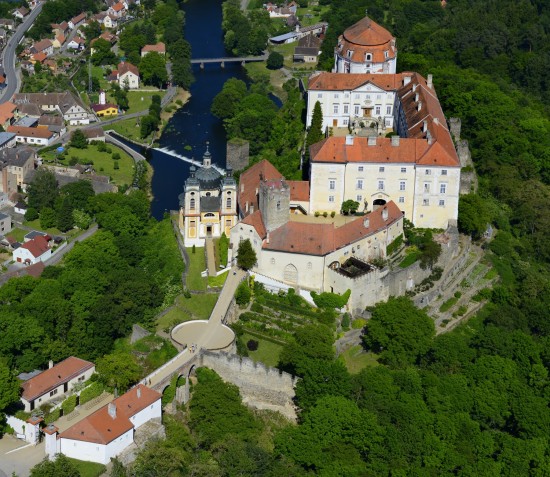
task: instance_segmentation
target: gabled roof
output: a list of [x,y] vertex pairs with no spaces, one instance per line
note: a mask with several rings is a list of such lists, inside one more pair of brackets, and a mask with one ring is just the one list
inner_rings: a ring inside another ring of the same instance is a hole
[[18,126],[12,125],[7,128],[7,132],[12,132],[19,136],[30,137],[45,139],[50,139],[54,134],[47,129],[43,128],[39,128]]
[[5,102],[7,103],[0,104],[0,124],[4,124],[9,119],[13,118],[14,114],[13,114],[17,107],[14,103],[9,102]]
[[80,421],[59,435],[59,438],[63,438],[95,443],[105,445],[129,431],[134,427],[130,419],[134,415],[161,399],[161,394],[141,384],[140,384],[113,401],[116,411],[115,418],[109,414],[109,405],[104,406],[86,418]]
[[263,218],[260,210],[256,210],[251,214],[247,215],[240,223],[248,225],[253,226],[261,239],[266,238],[267,232],[265,226],[263,222]]
[[[388,227],[403,217],[402,213],[394,202],[390,201],[384,206],[370,213],[340,227],[336,227],[332,224],[315,224],[290,221],[270,233],[269,241],[264,241],[262,248],[268,250],[319,256],[323,256],[356,242],[367,236],[374,234]],[[388,213],[385,219],[383,213]]]
[[[22,396],[26,401],[31,401],[39,397],[62,384],[81,374],[85,371],[93,367],[93,363],[74,357],[70,357],[30,379],[22,384],[23,391]],[[20,247],[25,247],[29,242],[28,242]],[[43,237],[40,238],[45,241]]]
[[119,62],[118,69],[117,67],[119,77],[120,77],[129,72],[137,76],[139,76],[139,71],[137,67],[130,63],[125,62],[121,62],[120,64]]
[[30,240],[22,245],[21,248],[26,249],[30,252],[33,257],[38,258],[49,250],[48,240],[43,236],[38,236]]
[[33,44],[31,51],[34,50],[37,52],[41,52],[44,50],[53,46],[51,41],[48,39],[43,39]]
[[96,113],[99,112],[114,108],[115,109],[118,111],[118,106],[113,104],[107,103],[105,104],[95,104],[91,105],[91,107]]
[[310,185],[309,181],[286,181],[290,188],[290,197],[291,201],[308,202],[310,193]]
[[111,7],[113,11],[118,12],[119,12],[125,8],[123,3],[119,2],[120,3],[117,3]]
[[77,24],[81,22],[86,19],[86,15],[84,12],[74,17],[70,20],[73,25]]
[[258,210],[258,200],[257,191],[261,180],[271,180],[283,178],[279,172],[269,161],[265,159],[253,165],[240,175],[239,182],[238,202],[241,215],[247,215],[246,206],[247,202],[249,207],[253,206],[254,210]]
[[47,57],[47,56],[44,52],[40,52],[33,55],[33,58],[36,62],[43,63]]
[[156,52],[160,54],[165,54],[166,50],[165,44],[163,42],[159,42],[159,43],[152,45],[146,45],[142,48],[141,52],[144,53],[152,52]]

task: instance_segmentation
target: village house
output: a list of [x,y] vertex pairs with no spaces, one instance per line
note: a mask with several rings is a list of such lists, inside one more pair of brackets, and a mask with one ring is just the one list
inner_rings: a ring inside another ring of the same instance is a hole
[[114,17],[118,19],[126,15],[126,9],[123,3],[122,2],[118,2],[112,6],[107,10],[109,15]]
[[22,6],[14,11],[13,14],[14,17],[21,20],[27,16],[30,12],[30,10],[25,7]]
[[165,55],[166,53],[166,48],[164,43],[163,42],[159,42],[159,43],[152,45],[146,45],[142,48],[141,53],[141,57],[145,57],[148,53],[153,52],[160,53],[158,54]]
[[114,104],[106,103],[104,104],[97,104],[91,105],[92,110],[95,112],[98,117],[113,116],[119,115],[118,114],[118,106]]
[[184,239],[185,246],[204,246],[206,240],[220,237],[224,232],[228,237],[231,229],[237,222],[237,201],[236,182],[229,171],[225,177],[212,163],[212,158],[207,146],[207,150],[203,157],[203,166],[197,169],[191,165],[190,176],[185,182],[184,191],[179,197],[180,208],[179,217],[179,223]]
[[51,24],[52,32],[55,35],[53,36],[62,35],[66,37],[69,33],[70,29],[69,24],[65,21],[59,24]]
[[0,135],[0,150],[2,150],[6,148],[11,148],[15,146],[16,142],[16,135],[13,133],[5,132],[1,132]]
[[76,50],[80,50],[84,49],[85,45],[85,40],[79,36],[75,36],[67,45],[67,49],[68,48]]
[[395,38],[386,30],[368,17],[364,18],[344,31],[338,40],[338,44],[335,50],[335,65],[332,72],[339,73],[373,73],[392,74],[396,73],[397,51]]
[[4,213],[0,213],[0,235],[4,236],[12,230],[12,220],[10,216]]
[[47,56],[53,54],[54,50],[53,43],[48,39],[44,39],[34,43],[30,50],[31,55],[35,55],[39,53],[42,53]]
[[59,136],[63,135],[66,131],[66,127],[64,123],[63,117],[57,114],[44,114],[39,117],[37,127],[41,128],[45,128]]
[[15,111],[17,110],[17,106],[13,103],[8,101],[4,103],[0,104],[0,125],[4,130],[13,123],[15,115]]
[[59,34],[57,35],[56,35],[52,42],[54,49],[58,49],[62,47],[66,40],[66,38],[63,34]]
[[108,29],[116,29],[118,26],[119,22],[119,18],[114,15],[109,14],[104,17],[103,22],[104,27]]
[[104,130],[100,127],[96,127],[91,127],[86,129],[82,131],[86,137],[88,143],[90,143],[94,141],[99,141],[104,142],[106,141],[105,134]]
[[117,71],[118,83],[121,88],[135,89],[139,88],[139,72],[138,68],[130,63],[124,62],[118,63]]
[[298,40],[298,45],[295,49],[293,57],[293,62],[316,63],[320,52],[321,44],[321,40],[317,35],[310,34]]
[[12,19],[7,19],[3,18],[1,19],[0,20],[0,27],[1,27],[9,31],[10,31],[14,30],[15,24],[14,20]]
[[[14,185],[13,190],[1,190],[9,194],[17,190],[17,187],[22,188],[26,178],[34,171],[35,166],[36,154],[34,150],[28,147],[22,146],[17,147],[11,147],[0,150],[0,167],[10,175],[10,181]],[[13,134],[11,133],[1,133],[4,134]]]
[[79,26],[85,25],[86,15],[87,14],[83,12],[69,20],[68,25],[71,30],[73,30]]
[[[48,242],[48,236],[38,236],[31,240],[26,242],[12,252],[13,260],[19,263],[30,265],[40,262],[44,262],[51,257],[51,249]],[[24,392],[22,400],[25,405],[27,410],[32,410],[32,407],[27,409],[27,405],[31,406],[32,400],[33,402],[32,393],[26,394]],[[54,394],[58,392],[56,390]]]
[[[20,111],[26,111],[25,114],[32,115],[39,117],[42,112],[52,112],[57,111],[61,113],[65,121],[72,125],[80,125],[89,124],[90,120],[89,113],[79,100],[78,100],[68,91],[63,93],[23,93],[15,94],[12,101],[17,105]],[[25,105],[33,105],[28,107]]]
[[[69,357],[54,366],[51,360],[48,369],[26,381],[21,386],[23,390],[21,397],[21,401],[25,407],[25,412],[30,412],[44,404],[72,390],[75,385],[87,381],[95,371],[95,364],[76,357]],[[45,241],[44,237],[38,236],[34,240],[40,238]],[[32,242],[32,241],[22,245],[22,247]]]
[[108,463],[134,442],[136,431],[142,426],[153,421],[161,425],[162,413],[161,394],[143,385],[139,384],[107,405],[72,426],[58,435],[58,429],[52,425],[45,428],[45,450],[50,459],[54,459],[56,454],[63,454],[68,457],[76,459],[104,464]]
[[55,138],[55,134],[49,130],[41,128],[12,125],[7,128],[7,132],[15,133],[16,137],[16,142],[36,146],[48,146]]

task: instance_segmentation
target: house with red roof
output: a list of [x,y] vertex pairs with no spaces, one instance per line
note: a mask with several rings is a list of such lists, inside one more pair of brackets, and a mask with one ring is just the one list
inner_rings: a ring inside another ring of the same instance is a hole
[[124,62],[119,63],[117,68],[118,82],[120,87],[123,88],[135,89],[139,88],[139,71],[137,67],[130,63]]
[[20,247],[13,251],[13,260],[19,263],[30,265],[34,264],[38,262],[47,260],[51,255],[51,250],[48,241],[48,236],[38,236],[33,239],[21,245]]
[[161,394],[141,384],[140,384],[124,394],[59,434],[56,426],[50,425],[44,429],[46,443],[45,447],[47,455],[52,459],[57,454],[63,454],[68,457],[102,464],[106,464],[134,442],[134,436],[137,429],[151,421],[155,421],[160,424],[162,415]]
[[[95,371],[95,364],[75,357],[70,357],[54,365],[51,360],[48,369],[22,383],[22,391],[21,400],[25,407],[25,412],[30,412],[48,402],[59,397],[68,392],[78,383],[82,383],[89,379]],[[20,248],[24,247],[27,244],[23,244]]]
[[141,53],[141,57],[145,57],[148,53],[153,52],[160,53],[158,54],[165,55],[166,53],[166,48],[164,42],[160,42],[153,45],[146,45],[142,48]]

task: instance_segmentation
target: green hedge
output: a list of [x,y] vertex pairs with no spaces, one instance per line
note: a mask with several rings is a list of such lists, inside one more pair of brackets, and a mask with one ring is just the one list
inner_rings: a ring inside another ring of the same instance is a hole
[[80,405],[84,404],[101,395],[104,389],[103,384],[96,382],[91,385],[83,390],[80,395]]
[[75,395],[71,395],[66,399],[62,402],[61,407],[63,411],[63,415],[66,415],[70,413],[75,409],[77,402],[77,396]]
[[224,268],[227,264],[228,260],[228,256],[229,240],[225,233],[222,233],[218,243],[219,249],[219,257],[220,263]]
[[348,289],[343,295],[341,295],[329,292],[325,292],[318,294],[315,292],[311,292],[311,295],[315,304],[320,308],[331,309],[340,309],[347,304],[352,291]]

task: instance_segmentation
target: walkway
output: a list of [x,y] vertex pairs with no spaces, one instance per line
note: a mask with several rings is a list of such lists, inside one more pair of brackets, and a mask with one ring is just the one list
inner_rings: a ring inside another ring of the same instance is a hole
[[208,58],[194,59],[191,60],[191,64],[199,64],[202,66],[207,63],[220,63],[222,64],[227,63],[240,62],[240,63],[265,61],[268,56],[265,52],[262,56],[237,57]]
[[[219,341],[224,334],[223,329],[223,322],[237,288],[240,283],[246,276],[246,272],[235,267],[230,272],[209,319],[206,326],[201,326],[192,331],[193,337],[186,333],[175,333],[171,336],[179,343],[191,343],[196,345],[196,349],[219,349]],[[162,387],[163,383],[169,382],[172,375],[177,372],[197,356],[188,347],[167,363],[153,372],[142,381],[154,389],[157,386]]]
[[216,276],[217,272],[215,261],[214,240],[211,238],[207,238],[205,246],[206,254],[206,260],[208,272],[208,276]]

